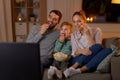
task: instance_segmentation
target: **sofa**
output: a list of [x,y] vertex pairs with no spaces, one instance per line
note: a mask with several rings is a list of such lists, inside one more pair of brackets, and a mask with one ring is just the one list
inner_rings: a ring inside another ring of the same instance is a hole
[[[88,73],[84,73],[76,74],[70,77],[62,79],[59,80],[63,80],[120,80],[120,75],[119,77],[120,73],[120,59],[119,55],[120,51],[119,53],[120,49],[119,51],[120,47],[120,38],[116,38],[117,37],[113,38],[104,38],[103,41],[103,46],[108,48],[109,47],[114,51],[110,54],[102,61],[101,62],[98,66],[95,72]],[[48,80],[47,77],[47,70],[49,69],[45,69],[44,73],[43,80]],[[58,79],[55,77],[54,76],[53,80],[58,80],[60,79]]]

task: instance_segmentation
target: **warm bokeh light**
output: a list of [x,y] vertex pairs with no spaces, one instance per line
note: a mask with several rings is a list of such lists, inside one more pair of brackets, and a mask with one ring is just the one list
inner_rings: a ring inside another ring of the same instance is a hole
[[18,21],[22,21],[22,18],[18,18]]
[[116,4],[120,4],[120,0],[112,0],[111,3]]
[[93,22],[93,18],[91,17],[87,17],[86,21],[87,19],[87,22]]

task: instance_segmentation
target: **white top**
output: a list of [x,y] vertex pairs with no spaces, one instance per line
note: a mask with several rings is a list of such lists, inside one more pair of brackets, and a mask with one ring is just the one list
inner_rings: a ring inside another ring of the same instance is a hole
[[[83,34],[83,36],[80,32],[74,31],[71,36],[72,50],[72,55],[74,56],[76,55],[74,55],[75,51],[79,49],[80,50],[81,49],[88,48],[92,45],[89,45],[89,37],[88,39],[87,34]],[[102,33],[100,28],[91,28],[88,26],[86,26],[90,29],[88,30],[91,30],[93,37],[94,42],[96,43],[100,43],[101,45],[102,41]]]

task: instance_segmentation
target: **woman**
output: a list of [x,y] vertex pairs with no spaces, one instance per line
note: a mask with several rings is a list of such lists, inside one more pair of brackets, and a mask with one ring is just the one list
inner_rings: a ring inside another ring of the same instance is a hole
[[78,73],[82,73],[87,71],[92,72],[90,71],[95,71],[98,65],[106,56],[112,52],[113,51],[109,48],[103,48],[101,44],[102,42],[102,36],[101,29],[99,28],[93,28],[89,27],[86,23],[86,17],[84,11],[81,10],[80,12],[75,12],[72,17],[73,22],[75,30],[74,31],[71,36],[72,50],[72,56],[73,56],[70,61],[70,67],[63,72],[66,78],[67,77],[68,77],[74,74]]

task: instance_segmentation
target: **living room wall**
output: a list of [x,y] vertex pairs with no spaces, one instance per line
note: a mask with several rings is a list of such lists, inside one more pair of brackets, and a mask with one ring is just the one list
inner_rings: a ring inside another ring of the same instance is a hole
[[[0,19],[1,17],[0,22],[0,42],[7,42],[5,41],[9,42],[13,41],[12,30],[12,21],[11,16],[12,18],[11,13],[11,0],[0,0],[0,15],[1,15]],[[71,23],[71,17],[74,11],[78,11],[78,10],[82,9],[82,0],[47,0],[47,14],[48,14],[50,10],[54,9],[58,9],[63,13],[63,17],[61,22],[64,21],[70,21]],[[102,36],[107,37],[116,37],[116,36],[120,37],[120,23],[90,23],[89,25],[92,27],[100,27],[103,31],[104,35]]]
[[71,20],[72,15],[75,11],[79,11],[82,7],[82,0],[47,0],[47,14],[49,14],[50,10],[55,9],[57,9],[61,11],[63,15],[61,22],[64,21],[70,21],[71,23],[72,18]]
[[113,37],[120,37],[120,23],[91,23],[87,24],[90,25],[92,27],[98,27],[102,29],[103,35],[104,38]]
[[[76,11],[78,11],[82,9],[82,0],[47,0],[47,14],[48,14],[50,10],[55,9],[57,9],[61,11],[63,15],[63,17],[61,21],[61,22],[66,21],[68,21],[73,22],[71,20],[73,19],[71,18],[73,13]],[[102,29],[103,33],[103,37],[120,37],[120,23],[90,23],[87,25],[90,25],[92,27],[100,27]]]

